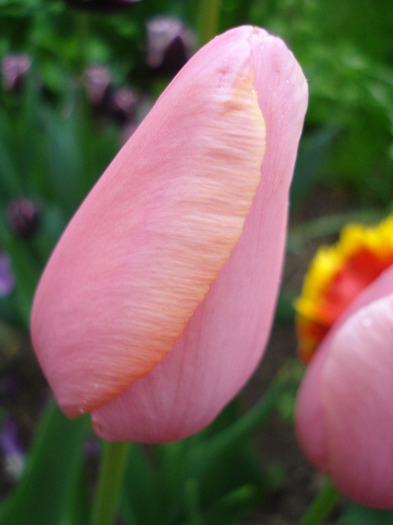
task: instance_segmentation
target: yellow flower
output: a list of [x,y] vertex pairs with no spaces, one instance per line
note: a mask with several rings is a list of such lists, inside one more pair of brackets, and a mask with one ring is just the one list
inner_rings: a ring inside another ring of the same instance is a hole
[[393,214],[374,228],[356,224],[350,224],[342,230],[339,241],[334,246],[321,246],[314,257],[304,281],[301,296],[295,301],[296,319],[296,329],[298,340],[298,352],[301,359],[305,362],[309,362],[318,346],[336,320],[358,294],[393,263]]

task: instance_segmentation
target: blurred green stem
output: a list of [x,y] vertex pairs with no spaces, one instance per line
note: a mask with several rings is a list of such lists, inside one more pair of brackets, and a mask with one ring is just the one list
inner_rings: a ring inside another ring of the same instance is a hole
[[122,484],[130,446],[130,443],[113,443],[105,442],[104,447],[103,454],[101,462],[97,487],[93,504],[91,525],[113,525],[116,519],[120,498]]
[[201,47],[214,37],[217,33],[220,5],[220,0],[199,0],[198,5],[199,5],[198,22],[198,28],[199,41]]
[[322,521],[332,510],[336,505],[340,497],[340,495],[335,488],[330,480],[327,480],[325,485],[317,495],[304,515],[298,525],[319,525]]

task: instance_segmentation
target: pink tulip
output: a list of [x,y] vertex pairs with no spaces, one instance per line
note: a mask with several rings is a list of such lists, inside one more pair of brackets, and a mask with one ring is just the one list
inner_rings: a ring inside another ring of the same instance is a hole
[[330,476],[339,490],[350,498],[362,504],[380,508],[393,508],[393,405],[392,401],[393,379],[393,265],[359,294],[331,329],[309,365],[297,399],[296,427],[299,440],[306,455],[315,466]]
[[307,103],[307,85],[301,69],[283,42],[258,28],[240,27],[217,37],[193,56],[167,89],[92,190],[65,231],[48,264],[36,292],[31,321],[32,340],[37,356],[62,410],[71,418],[91,411],[95,433],[107,441],[129,440],[149,442],[173,441],[191,435],[206,426],[245,383],[260,360],[268,336],[279,283],[285,238],[289,187]]

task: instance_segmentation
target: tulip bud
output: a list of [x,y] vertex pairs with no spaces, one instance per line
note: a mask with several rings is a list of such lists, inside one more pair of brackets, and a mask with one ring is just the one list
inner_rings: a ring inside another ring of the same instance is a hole
[[122,125],[126,124],[131,121],[133,117],[135,112],[136,100],[137,100],[135,94],[131,90],[127,89],[120,89],[115,91],[114,92],[110,100],[110,105],[109,109],[114,118],[118,123]]
[[195,38],[190,29],[186,28],[180,20],[174,17],[157,17],[152,19],[148,22],[146,27],[147,35],[147,52],[146,61],[149,68],[156,73],[165,76],[174,76],[184,65],[191,55],[195,44]]
[[112,77],[108,68],[99,64],[92,64],[86,67],[83,77],[83,83],[86,89],[87,95],[90,102],[95,109],[105,111],[107,108],[112,92]]
[[38,203],[26,198],[17,198],[10,202],[7,207],[7,217],[9,225],[15,234],[25,239],[32,237],[36,233],[39,226],[41,215],[41,207]]
[[[340,289],[351,293],[352,300],[335,320],[309,364],[298,395],[296,413],[296,429],[299,441],[306,456],[318,469],[331,476],[338,489],[348,497],[364,505],[381,508],[393,508],[393,406],[391,402],[393,378],[393,265],[381,271],[381,264],[389,260],[393,254],[390,231],[390,243],[382,242],[393,225],[393,221],[391,217],[379,227],[374,229],[359,228],[348,230],[344,238],[348,238],[348,231],[357,231],[357,243],[352,242],[345,250],[341,241],[339,246],[352,262],[341,270]],[[367,262],[363,269],[360,264],[353,265],[354,253],[360,254]],[[347,293],[336,295],[340,299],[349,297]],[[374,279],[369,284],[369,276],[374,274]],[[371,247],[378,250],[373,256]],[[341,286],[343,282],[352,286]],[[350,271],[355,274],[349,279]],[[359,238],[359,231],[365,236]],[[329,304],[322,300],[319,304]],[[363,281],[363,288],[358,287]]]
[[31,320],[31,336],[37,357],[64,413],[71,418],[90,411],[96,435],[110,441],[166,442],[186,437],[205,427],[243,386],[257,366],[268,337],[279,286],[286,233],[288,194],[307,103],[307,84],[298,63],[282,41],[258,28],[243,26],[222,34],[197,52],[174,79],[89,194],[66,229],[48,263],[35,294]]
[[10,54],[3,59],[1,65],[1,73],[2,71],[4,85],[7,90],[11,92],[19,92],[23,86],[25,79],[31,68],[32,60],[27,54]]

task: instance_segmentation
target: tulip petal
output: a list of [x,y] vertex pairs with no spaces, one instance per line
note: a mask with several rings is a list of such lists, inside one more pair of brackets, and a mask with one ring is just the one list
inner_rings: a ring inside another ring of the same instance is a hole
[[390,394],[393,382],[393,267],[390,267],[358,296],[333,327],[310,364],[298,395],[296,415],[296,427],[299,440],[306,455],[318,468],[331,476],[339,489],[346,495],[362,504],[383,508],[393,507],[393,477],[391,466],[393,459],[393,407]]
[[214,42],[195,55],[162,95],[153,109],[92,190],[66,229],[49,262],[38,287],[33,306],[31,329],[33,344],[45,374],[63,411],[71,418],[98,406],[112,398],[137,379],[151,371],[169,352],[225,263],[239,239],[260,179],[260,168],[264,152],[265,126],[258,104],[249,45],[244,38],[233,39],[232,45],[226,45],[225,38]]
[[249,378],[260,360],[269,332],[279,285],[285,240],[289,189],[300,135],[307,103],[307,84],[300,68],[292,54],[281,40],[257,28],[243,27],[227,32],[213,42],[228,43],[247,42],[252,59],[259,104],[266,123],[266,150],[261,170],[261,182],[246,220],[241,238],[203,301],[193,315],[171,353],[149,374],[136,382],[110,402],[92,412],[94,431],[105,440],[128,440],[150,442],[165,442],[184,438],[206,426],[239,390]]
[[348,496],[366,505],[389,508],[393,506],[393,407],[392,398],[393,372],[393,294],[359,310],[344,324],[335,337],[323,374],[321,393],[325,409],[329,460],[329,470],[338,488]]
[[296,405],[295,427],[297,438],[307,458],[321,471],[326,472],[328,460],[327,454],[326,425],[321,395],[321,376],[323,372],[326,361],[329,356],[329,342],[331,338],[330,332],[321,344],[307,368],[306,373],[303,379],[297,394]]

